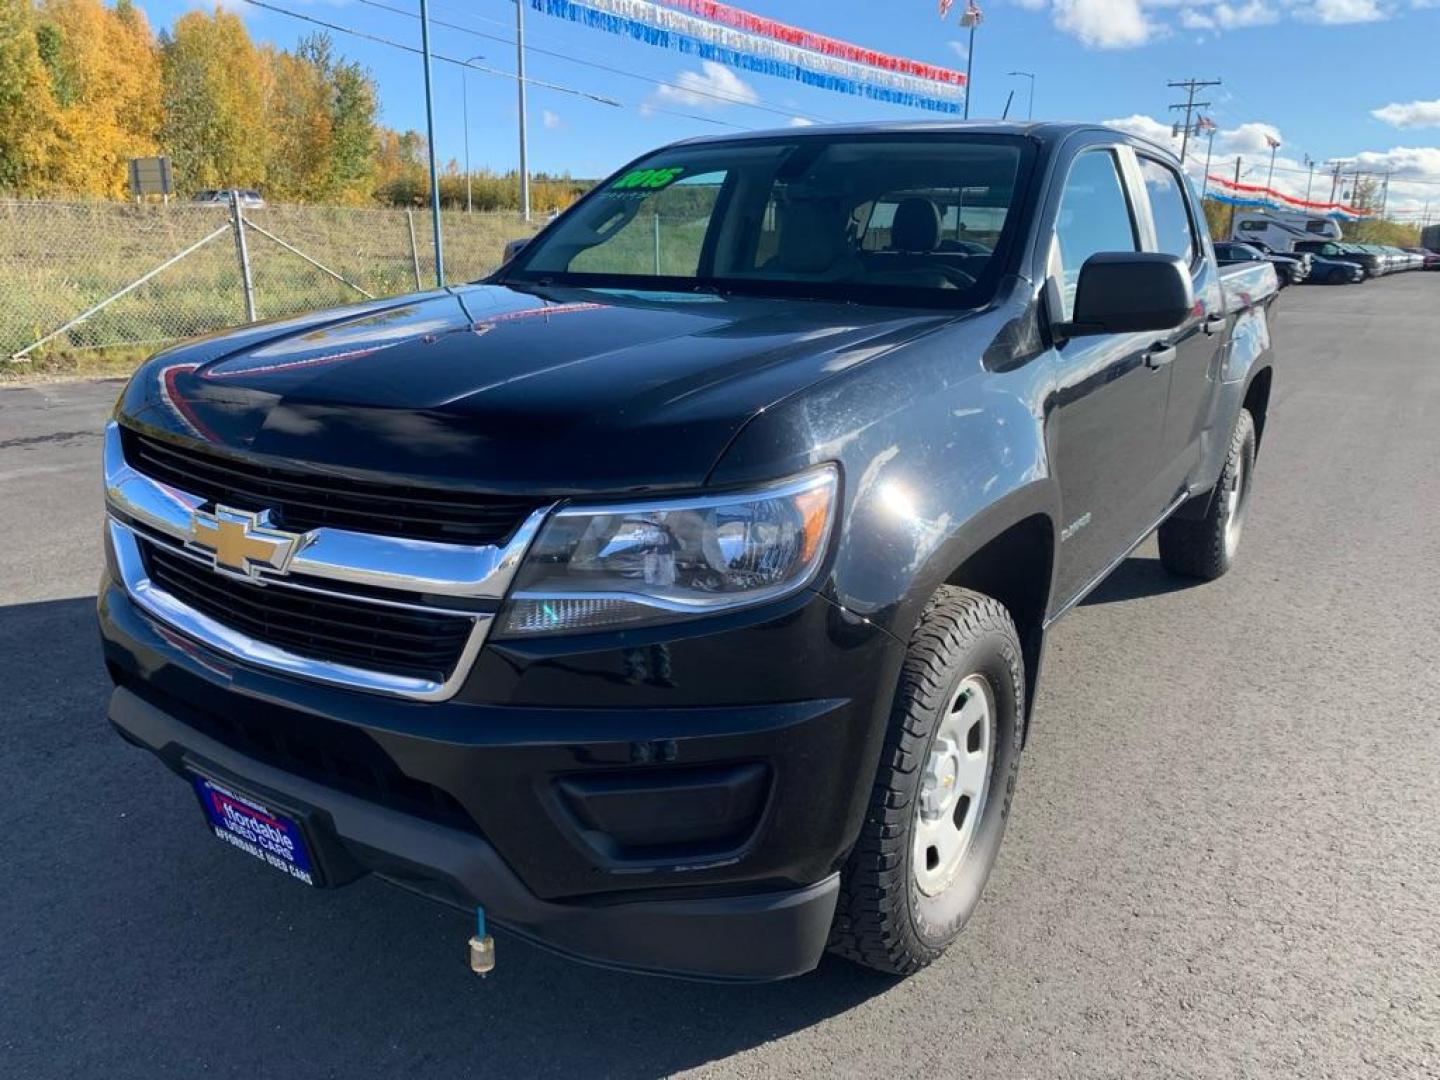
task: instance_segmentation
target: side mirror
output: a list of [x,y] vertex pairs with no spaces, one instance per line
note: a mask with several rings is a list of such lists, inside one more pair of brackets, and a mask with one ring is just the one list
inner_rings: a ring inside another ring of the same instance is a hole
[[1062,337],[1169,330],[1180,326],[1193,313],[1195,298],[1189,270],[1179,258],[1165,253],[1133,252],[1096,253],[1085,261],[1080,271],[1071,321],[1056,328]]
[[522,248],[528,244],[530,237],[513,239],[505,244],[503,251],[502,264],[508,263],[519,253]]

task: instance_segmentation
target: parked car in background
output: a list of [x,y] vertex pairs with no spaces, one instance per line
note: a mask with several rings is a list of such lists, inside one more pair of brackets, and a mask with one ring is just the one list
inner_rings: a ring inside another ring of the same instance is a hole
[[1417,254],[1409,249],[1396,246],[1388,246],[1386,250],[1393,254],[1403,270],[1424,270],[1424,261],[1423,256]]
[[1309,280],[1313,270],[1314,254],[1307,252],[1293,252],[1281,250],[1277,250],[1263,241],[1249,241],[1250,246],[1254,247],[1267,257],[1278,257],[1284,259],[1293,259],[1299,261],[1302,265],[1305,280]]
[[1362,248],[1358,245],[1341,243],[1334,241],[1303,241],[1296,244],[1296,250],[1319,255],[1324,258],[1353,263],[1362,268],[1365,278],[1382,276],[1386,270],[1386,264],[1379,256]]
[[[263,209],[266,205],[265,201],[258,191],[251,189],[233,189],[239,206],[243,209]],[[231,189],[206,189],[197,193],[193,200],[195,203],[229,205]]]
[[1398,247],[1383,245],[1374,244],[1366,246],[1385,260],[1388,273],[1397,273],[1418,268],[1418,264],[1413,262],[1413,257]]
[[1440,252],[1432,251],[1422,247],[1412,247],[1404,250],[1422,257],[1422,269],[1427,270],[1440,270]]
[[1356,263],[1343,261],[1305,252],[1310,257],[1310,271],[1306,282],[1312,284],[1351,284],[1363,282],[1366,278],[1365,270]]
[[1221,266],[1251,262],[1270,262],[1274,267],[1282,287],[1303,282],[1308,275],[1308,266],[1302,254],[1280,255],[1262,251],[1255,245],[1230,241],[1222,241],[1215,244],[1216,258]]

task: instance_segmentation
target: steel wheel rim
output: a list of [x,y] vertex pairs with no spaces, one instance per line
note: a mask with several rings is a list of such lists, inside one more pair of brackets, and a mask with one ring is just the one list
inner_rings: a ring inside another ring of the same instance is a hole
[[960,682],[947,703],[920,777],[913,822],[912,873],[920,893],[936,897],[951,886],[964,862],[986,803],[996,736],[996,706],[993,690],[983,676],[971,675]]
[[1233,479],[1225,495],[1225,523],[1224,540],[1227,557],[1233,557],[1240,540],[1249,500],[1250,471],[1247,466],[1246,457],[1242,449],[1235,462]]

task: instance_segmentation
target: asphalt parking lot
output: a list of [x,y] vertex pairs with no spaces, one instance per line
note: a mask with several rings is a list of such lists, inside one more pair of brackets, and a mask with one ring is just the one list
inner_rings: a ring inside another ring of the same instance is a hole
[[0,388],[0,941],[0,1075],[11,1077],[501,1077],[897,1075],[932,1077],[1434,1077],[1440,1074],[1440,274],[1411,274],[1354,287],[1289,289],[1275,330],[1281,361],[1240,565],[1220,583],[1198,587],[1167,577],[1148,543],[1055,632],[1006,843],[979,914],[944,961],[902,983],[830,959],[811,977],[756,989],[693,985],[590,970],[501,936],[496,974],[482,982],[465,968],[466,918],[369,880],[336,892],[311,892],[226,849],[205,832],[192,793],[151,758],[120,743],[103,720],[107,690],[92,622],[101,504],[98,431],[118,383]]

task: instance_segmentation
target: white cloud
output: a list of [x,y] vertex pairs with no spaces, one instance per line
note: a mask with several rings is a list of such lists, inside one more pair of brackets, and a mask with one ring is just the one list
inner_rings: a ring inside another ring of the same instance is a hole
[[1218,28],[1225,30],[1237,29],[1272,24],[1278,22],[1281,16],[1280,12],[1262,0],[1250,0],[1241,4],[1219,3],[1213,9],[1213,16]]
[[551,130],[557,130],[563,127],[563,122],[560,116],[556,113],[548,109],[542,109],[542,123],[545,128]]
[[1305,20],[1334,25],[1378,21],[1388,17],[1377,0],[1314,0],[1314,3],[1298,3],[1293,6],[1297,17]]
[[661,85],[656,88],[653,97],[656,101],[696,108],[723,108],[732,105],[750,105],[759,102],[759,94],[731,69],[713,61],[706,60],[701,62],[701,71],[683,71],[675,78],[675,85]]
[[1397,128],[1426,127],[1440,126],[1440,99],[1430,101],[1415,101],[1407,103],[1393,103],[1371,111],[1372,115],[1378,119]]
[[1132,48],[1145,44],[1163,32],[1161,27],[1146,16],[1141,0],[1054,0],[1054,21],[1058,28],[1075,36],[1085,45],[1100,49],[1117,49]]
[[951,40],[946,43],[949,49],[955,53],[958,58],[962,61],[968,59],[968,48],[965,43],[957,40]]
[[1327,25],[1340,25],[1378,21],[1402,14],[1402,10],[1440,7],[1440,0],[1365,0],[1012,0],[1017,6],[1032,10],[1049,10],[1057,28],[1080,39],[1085,45],[1099,49],[1120,49],[1141,46],[1169,35],[1177,28],[1204,33],[1232,31],[1277,24],[1286,18]]
[[1172,136],[1173,126],[1143,114],[1134,114],[1128,117],[1104,120],[1105,125],[1178,150],[1179,141]]
[[788,122],[787,126],[794,127],[804,127],[813,126],[814,121],[801,116],[792,116]]
[[1259,122],[1249,122],[1232,129],[1222,131],[1219,136],[1227,152],[1234,154],[1269,154],[1271,149],[1267,137],[1275,139],[1283,144],[1283,139],[1278,128],[1271,124]]

